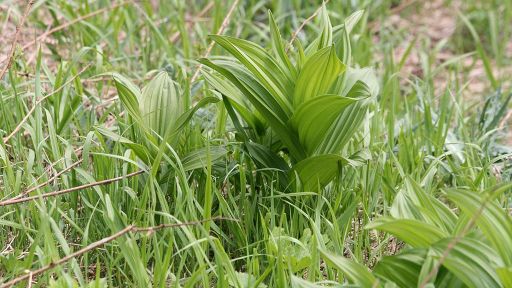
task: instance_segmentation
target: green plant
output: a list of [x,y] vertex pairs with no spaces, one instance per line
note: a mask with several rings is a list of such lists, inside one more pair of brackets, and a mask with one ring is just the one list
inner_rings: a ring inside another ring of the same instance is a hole
[[512,188],[510,184],[499,185],[481,192],[476,192],[465,189],[447,189],[444,193],[447,198],[461,210],[459,214],[454,213],[448,205],[426,193],[419,185],[409,178],[404,188],[396,197],[390,212],[390,216],[378,218],[366,227],[391,234],[407,244],[398,254],[384,257],[378,261],[371,273],[360,265],[324,251],[323,255],[332,265],[346,274],[350,281],[362,287],[395,285],[401,287],[507,287],[511,284],[512,238],[512,218],[500,208],[497,199]]
[[213,103],[219,100],[214,97],[207,97],[198,102],[193,108],[187,107],[177,84],[172,80],[167,71],[162,71],[157,73],[141,91],[130,80],[118,74],[114,74],[113,78],[120,98],[129,116],[131,128],[139,130],[133,133],[132,140],[101,127],[96,128],[99,132],[124,145],[131,150],[147,165],[159,165],[159,160],[170,150],[176,149],[183,160],[182,166],[185,171],[205,167],[208,160],[214,161],[224,155],[226,151],[222,146],[202,147],[187,152],[187,147],[180,146],[180,136],[188,127],[190,121],[197,110],[209,103]]
[[[284,170],[292,180],[296,174],[305,190],[320,189],[329,183],[338,173],[340,166],[356,166],[367,159],[362,146],[359,151],[352,151],[346,147],[357,132],[378,92],[378,85],[370,69],[358,69],[349,67],[351,60],[351,47],[349,34],[362,15],[362,11],[355,12],[341,25],[332,28],[325,6],[322,12],[322,29],[317,38],[305,49],[298,43],[298,51],[293,60],[288,56],[273,16],[269,11],[272,53],[251,42],[226,36],[211,36],[214,41],[225,49],[236,59],[212,60],[202,59],[202,63],[212,68],[226,78],[221,78],[216,74],[208,73],[204,75],[212,86],[223,95],[227,110],[237,129],[240,139],[244,141],[246,149],[256,162],[266,167]],[[242,126],[238,117],[242,118],[247,128]],[[279,156],[280,151],[285,153],[285,159]],[[287,160],[292,165],[289,169]]]
[[[306,287],[510,287],[510,188],[511,158],[509,117],[510,89],[508,48],[511,38],[512,1],[446,1],[434,11],[420,1],[379,0],[371,1],[332,0],[328,1],[329,17],[310,0],[72,1],[55,0],[35,1],[6,1],[0,3],[2,32],[0,54],[10,49],[15,52],[10,67],[0,55],[0,70],[8,72],[0,80],[0,207],[0,288],[14,280],[19,287]],[[339,113],[353,120],[345,133],[322,132],[330,116]],[[416,20],[459,11],[458,25],[469,29],[445,29],[433,21]],[[215,69],[201,65],[205,81],[195,77],[198,67],[194,60],[209,54]],[[491,87],[495,94],[471,89],[475,81],[482,88]],[[347,97],[354,86],[367,95]],[[217,45],[206,36],[211,32],[247,40],[214,35]],[[318,78],[315,71],[328,71],[334,72]],[[460,54],[469,47],[475,47],[476,53]],[[287,46],[283,41],[291,38],[300,39]],[[20,19],[25,11],[29,12],[23,26]],[[16,30],[19,34],[17,44],[11,41]],[[325,181],[316,175],[327,170]],[[469,33],[475,44],[466,45]],[[173,67],[163,72],[154,67]],[[311,176],[310,184],[300,178]],[[217,66],[230,73],[218,73]],[[318,160],[306,168],[309,159]]]

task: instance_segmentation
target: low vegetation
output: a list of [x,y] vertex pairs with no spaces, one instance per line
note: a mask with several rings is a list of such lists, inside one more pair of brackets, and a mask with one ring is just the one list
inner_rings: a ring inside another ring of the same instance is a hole
[[[0,287],[449,287],[512,287],[511,152],[509,129],[512,5],[505,1],[478,1],[474,3],[402,1],[254,1],[64,1],[54,0],[0,5],[0,19],[12,38],[0,41],[0,135]],[[446,30],[416,20],[435,18]],[[30,29],[39,33],[35,40]]]

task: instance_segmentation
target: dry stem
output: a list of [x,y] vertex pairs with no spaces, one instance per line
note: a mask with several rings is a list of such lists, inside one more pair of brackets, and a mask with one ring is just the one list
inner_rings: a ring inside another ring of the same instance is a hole
[[[224,19],[222,24],[219,28],[216,34],[217,35],[221,35],[228,25],[230,21],[232,14],[234,11],[239,1],[240,0],[235,0],[231,6],[225,18]],[[191,83],[195,82],[199,76],[200,71],[202,66],[203,65],[199,64],[196,69],[196,70],[191,79]],[[211,42],[208,47],[206,52],[203,56],[203,58],[205,58],[209,56],[215,44],[215,41],[211,41]]]
[[38,199],[51,197],[69,193],[76,191],[85,189],[96,186],[109,184],[123,179],[128,178],[144,173],[144,170],[138,170],[138,171],[125,175],[117,177],[99,181],[78,186],[70,188],[33,196],[29,197],[22,198],[16,197],[0,202],[0,207],[5,206],[31,201]]
[[9,68],[11,67],[13,58],[14,58],[15,52],[16,47],[20,32],[33,4],[34,4],[35,0],[30,0],[27,5],[19,24],[16,27],[16,29],[13,41],[11,48],[7,57],[4,61],[7,61],[7,63],[4,67],[0,72],[0,80],[2,79]]
[[29,272],[1,285],[0,288],[12,287],[22,281],[29,279],[29,280],[43,273],[67,262],[72,259],[104,245],[130,232],[137,233],[142,233],[146,232],[149,235],[157,231],[168,228],[172,228],[188,226],[193,226],[201,224],[205,222],[220,220],[237,221],[236,219],[221,217],[216,217],[208,219],[172,224],[163,224],[151,227],[139,227],[132,225],[130,225],[112,235],[92,243],[81,249],[47,265],[38,269],[29,271]]

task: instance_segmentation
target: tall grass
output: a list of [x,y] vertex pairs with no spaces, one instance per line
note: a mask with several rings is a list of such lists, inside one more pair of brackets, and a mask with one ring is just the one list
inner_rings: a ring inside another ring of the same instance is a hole
[[[506,23],[512,16],[512,7],[505,3],[482,3],[489,11],[484,15],[478,12],[478,4],[461,6],[459,27],[452,37],[438,44],[437,49],[449,49],[455,55],[440,66],[436,61],[438,50],[411,42],[399,60],[393,50],[402,44],[403,32],[386,25],[397,1],[366,2],[333,0],[321,7],[309,1],[198,1],[86,2],[50,1],[34,3],[25,25],[52,32],[36,39],[44,44],[20,43],[9,70],[0,82],[0,130],[3,138],[0,148],[0,287],[12,284],[39,287],[312,287],[512,287],[512,222],[510,218],[510,148],[506,142],[510,84],[503,71],[510,66],[505,44],[510,41],[510,27],[496,18],[500,14]],[[465,58],[483,62],[486,94],[467,97]],[[411,54],[421,59],[419,75],[403,74]],[[25,6],[20,4],[8,8],[13,18],[0,15],[3,24],[21,18]],[[419,4],[409,4],[402,14],[426,13]],[[420,35],[417,43],[429,42]]]

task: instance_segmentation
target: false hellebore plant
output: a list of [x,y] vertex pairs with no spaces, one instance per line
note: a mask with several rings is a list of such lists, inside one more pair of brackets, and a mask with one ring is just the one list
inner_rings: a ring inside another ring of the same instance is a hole
[[[181,160],[182,169],[186,171],[206,166],[208,159],[212,161],[225,155],[225,148],[218,146],[210,146],[192,150],[180,144],[180,135],[186,128],[195,112],[206,104],[219,101],[214,97],[205,97],[192,108],[186,106],[177,83],[170,77],[168,71],[160,71],[152,78],[142,90],[125,77],[116,73],[113,77],[119,97],[130,117],[130,125],[138,131],[131,134],[131,140],[104,128],[98,128],[99,132],[128,147],[147,165],[158,168],[153,171],[157,171],[162,158],[166,159],[172,164],[169,151],[176,153]],[[188,143],[188,146],[199,146]]]
[[[211,36],[214,40],[235,58],[201,59],[202,63],[219,73],[204,72],[206,81],[221,94],[226,107],[240,138],[244,141],[246,149],[257,164],[267,168],[276,168],[285,172],[290,179],[299,179],[303,190],[316,190],[330,183],[339,172],[340,167],[347,165],[358,165],[367,157],[363,150],[349,152],[348,145],[365,120],[368,110],[378,91],[378,85],[371,69],[367,68],[361,69],[349,67],[351,55],[349,34],[362,15],[362,11],[355,12],[341,25],[332,27],[324,7],[322,14],[323,25],[320,35],[304,50],[299,42],[298,51],[293,59],[287,55],[279,31],[270,11],[271,52],[251,42],[226,36]],[[243,119],[244,125],[238,118]]]

